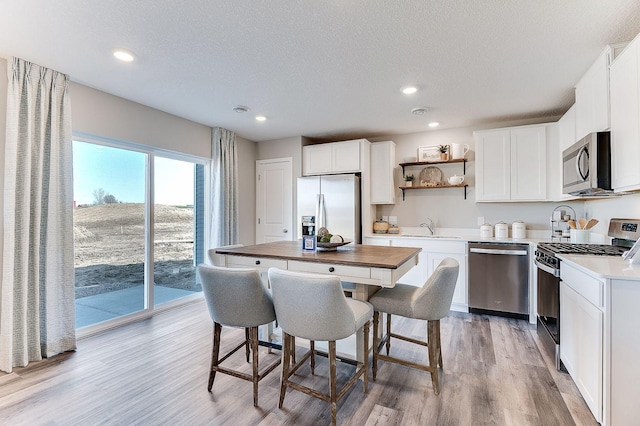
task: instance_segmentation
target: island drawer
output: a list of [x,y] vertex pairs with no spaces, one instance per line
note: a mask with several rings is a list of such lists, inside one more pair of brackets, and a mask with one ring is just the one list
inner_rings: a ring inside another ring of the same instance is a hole
[[263,269],[267,269],[272,267],[287,270],[287,261],[285,260],[265,258],[252,257],[240,256],[233,256],[227,255],[227,266],[232,267],[252,268]]
[[311,262],[289,261],[289,270],[292,271],[313,273],[337,275],[344,277],[370,278],[371,272],[369,267],[359,267],[337,264],[315,263]]

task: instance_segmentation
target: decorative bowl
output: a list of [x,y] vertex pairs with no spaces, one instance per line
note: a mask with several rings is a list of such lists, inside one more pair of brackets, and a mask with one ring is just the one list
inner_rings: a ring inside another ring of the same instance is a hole
[[317,245],[318,250],[323,251],[337,251],[337,248],[344,245],[352,243],[349,241],[343,241],[345,242],[336,243],[318,242]]

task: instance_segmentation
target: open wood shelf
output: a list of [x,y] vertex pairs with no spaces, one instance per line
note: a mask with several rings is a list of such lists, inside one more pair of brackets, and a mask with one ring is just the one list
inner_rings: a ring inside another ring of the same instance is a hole
[[399,163],[402,169],[403,177],[405,174],[405,167],[412,166],[425,166],[437,164],[463,163],[463,175],[466,174],[466,166],[467,158],[461,159],[454,159],[446,161],[437,161],[421,162],[417,162]]
[[447,185],[429,186],[418,186],[404,187],[400,187],[398,188],[402,190],[403,198],[403,202],[405,199],[405,190],[429,189],[452,188],[464,188],[464,198],[466,201],[467,197],[467,190],[468,184],[453,185],[445,184]]

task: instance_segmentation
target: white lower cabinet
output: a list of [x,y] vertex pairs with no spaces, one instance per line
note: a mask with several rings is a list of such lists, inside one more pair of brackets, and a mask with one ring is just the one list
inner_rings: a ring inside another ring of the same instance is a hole
[[561,343],[560,347],[561,359],[582,395],[597,421],[601,423],[603,403],[602,395],[603,383],[603,339],[604,315],[602,311],[591,303],[584,297],[564,282],[561,282],[560,293],[560,309],[561,315],[560,329]]
[[455,311],[464,312],[468,312],[467,282],[467,254],[466,241],[437,241],[427,238],[420,238],[392,237],[386,238],[374,237],[364,238],[364,244],[377,245],[421,248],[422,250],[419,255],[419,263],[403,276],[398,282],[419,287],[423,285],[424,283],[443,259],[450,257],[456,259],[459,263],[459,273],[455,291],[450,309]]

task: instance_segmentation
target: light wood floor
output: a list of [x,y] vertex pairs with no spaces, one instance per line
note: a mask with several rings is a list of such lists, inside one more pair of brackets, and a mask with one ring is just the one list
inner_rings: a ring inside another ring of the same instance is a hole
[[[22,425],[172,424],[292,425],[329,424],[330,405],[294,391],[288,392],[282,410],[278,409],[279,369],[260,382],[259,408],[252,407],[251,383],[218,374],[211,395],[206,389],[211,347],[212,325],[203,301],[160,314],[151,319],[79,341],[78,350],[0,376],[0,424]],[[433,395],[429,374],[384,362],[380,362],[377,382],[370,382],[369,394],[364,395],[361,384],[354,387],[338,406],[338,423],[357,425],[589,425],[596,424],[570,377],[553,369],[550,357],[541,354],[534,328],[524,321],[479,315],[453,313],[442,321],[442,336],[444,371],[441,377],[441,395]],[[314,378],[305,367],[297,375],[306,385],[327,387],[327,359],[319,358]],[[419,339],[426,335],[426,322],[396,319],[394,329]],[[405,342],[393,341],[391,352],[424,363],[427,357]],[[224,329],[222,339],[229,347],[241,339],[242,331]],[[354,367],[342,364],[337,369],[343,383]],[[229,361],[241,367],[247,367],[242,353]],[[261,359],[279,355],[260,352]]]

